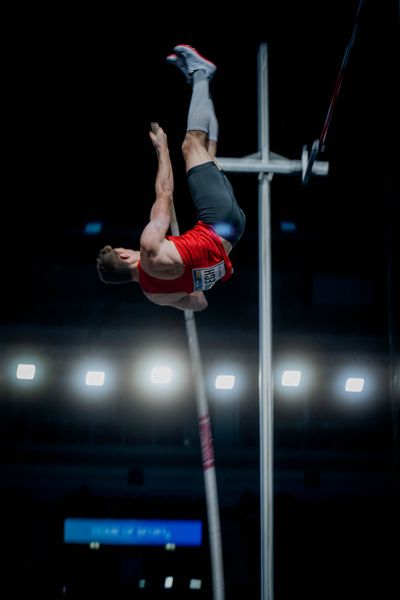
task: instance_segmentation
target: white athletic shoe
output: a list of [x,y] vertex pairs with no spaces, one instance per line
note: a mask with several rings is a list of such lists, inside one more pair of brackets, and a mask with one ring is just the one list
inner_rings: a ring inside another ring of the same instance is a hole
[[201,55],[199,53],[196,49],[188,45],[184,44],[179,45],[175,46],[174,51],[180,58],[184,60],[186,67],[187,71],[190,75],[197,70],[204,70],[208,79],[211,80],[215,73],[217,68],[216,65]]
[[187,68],[184,59],[179,56],[178,55],[173,53],[173,54],[168,55],[166,58],[167,62],[176,66],[184,75],[188,83],[191,83],[192,77]]

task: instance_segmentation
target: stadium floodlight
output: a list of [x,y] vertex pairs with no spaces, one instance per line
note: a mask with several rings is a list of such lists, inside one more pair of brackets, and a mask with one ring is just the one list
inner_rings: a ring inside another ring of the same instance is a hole
[[150,378],[152,383],[160,385],[167,384],[171,383],[172,377],[172,369],[167,366],[156,366],[152,368]]
[[143,352],[140,360],[134,359],[134,366],[131,373],[132,383],[136,391],[143,395],[148,401],[153,399],[157,402],[167,400],[171,400],[175,401],[182,397],[182,392],[188,384],[188,369],[183,356],[178,352],[171,349],[168,351],[150,348]]
[[345,384],[345,391],[348,392],[359,393],[363,391],[365,383],[365,379],[361,377],[348,377]]
[[35,377],[36,370],[36,366],[35,364],[31,364],[19,363],[16,370],[16,378],[20,380],[33,380]]
[[109,361],[100,356],[94,357],[79,357],[73,366],[70,378],[71,386],[71,391],[79,398],[84,398],[95,400],[102,398],[107,398],[117,384],[115,366]]
[[297,387],[300,385],[301,379],[301,371],[299,370],[284,370],[282,374],[281,382],[283,387]]
[[87,386],[103,386],[105,381],[105,372],[103,371],[87,371],[85,379],[85,382]]
[[336,396],[341,399],[347,407],[354,407],[356,408],[370,404],[374,397],[374,394],[377,388],[379,373],[376,368],[369,368],[368,365],[354,364],[352,366],[343,368],[339,370],[336,376],[334,386]]
[[235,380],[235,376],[233,375],[227,375],[221,374],[216,376],[215,383],[215,388],[218,389],[232,389],[234,388]]
[[282,357],[279,361],[274,370],[274,379],[276,382],[276,389],[281,396],[289,399],[300,398],[307,399],[316,383],[316,370],[313,358],[305,353],[301,352],[295,352]]

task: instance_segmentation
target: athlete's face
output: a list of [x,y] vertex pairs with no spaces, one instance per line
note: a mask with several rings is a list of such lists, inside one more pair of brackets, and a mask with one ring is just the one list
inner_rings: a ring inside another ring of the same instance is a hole
[[114,248],[115,252],[116,252],[122,261],[129,263],[127,264],[133,265],[137,263],[140,259],[140,251],[130,250],[132,249],[118,248]]

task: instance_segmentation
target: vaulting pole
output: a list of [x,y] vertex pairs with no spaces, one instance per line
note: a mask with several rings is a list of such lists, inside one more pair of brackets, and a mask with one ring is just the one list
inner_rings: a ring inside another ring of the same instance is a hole
[[[224,580],[223,559],[218,498],[212,433],[208,407],[208,403],[197,331],[196,323],[193,311],[185,310],[184,314],[190,357],[192,374],[195,388],[202,456],[208,522],[213,594],[213,600],[224,600],[225,596],[224,587]],[[171,229],[172,235],[179,235],[179,229],[174,207],[171,209]]]

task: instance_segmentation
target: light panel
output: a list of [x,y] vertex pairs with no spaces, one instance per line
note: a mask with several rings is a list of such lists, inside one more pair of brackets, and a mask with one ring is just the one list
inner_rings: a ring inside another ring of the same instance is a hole
[[172,379],[172,369],[167,366],[156,366],[152,368],[150,378],[152,383],[162,385],[169,384]]
[[215,382],[215,388],[218,389],[233,389],[235,382],[235,376],[233,375],[225,375],[221,374],[216,377]]
[[297,370],[285,370],[282,374],[281,382],[284,387],[297,387],[300,385],[301,379],[301,371]]
[[21,363],[17,365],[16,374],[16,378],[20,380],[33,380],[35,376],[36,368],[37,367],[33,364],[27,364]]
[[87,386],[103,386],[105,381],[105,375],[104,371],[87,371],[85,379],[85,382]]
[[346,381],[345,387],[345,391],[348,392],[358,393],[362,392],[364,388],[365,380],[364,378],[350,377],[348,377]]

